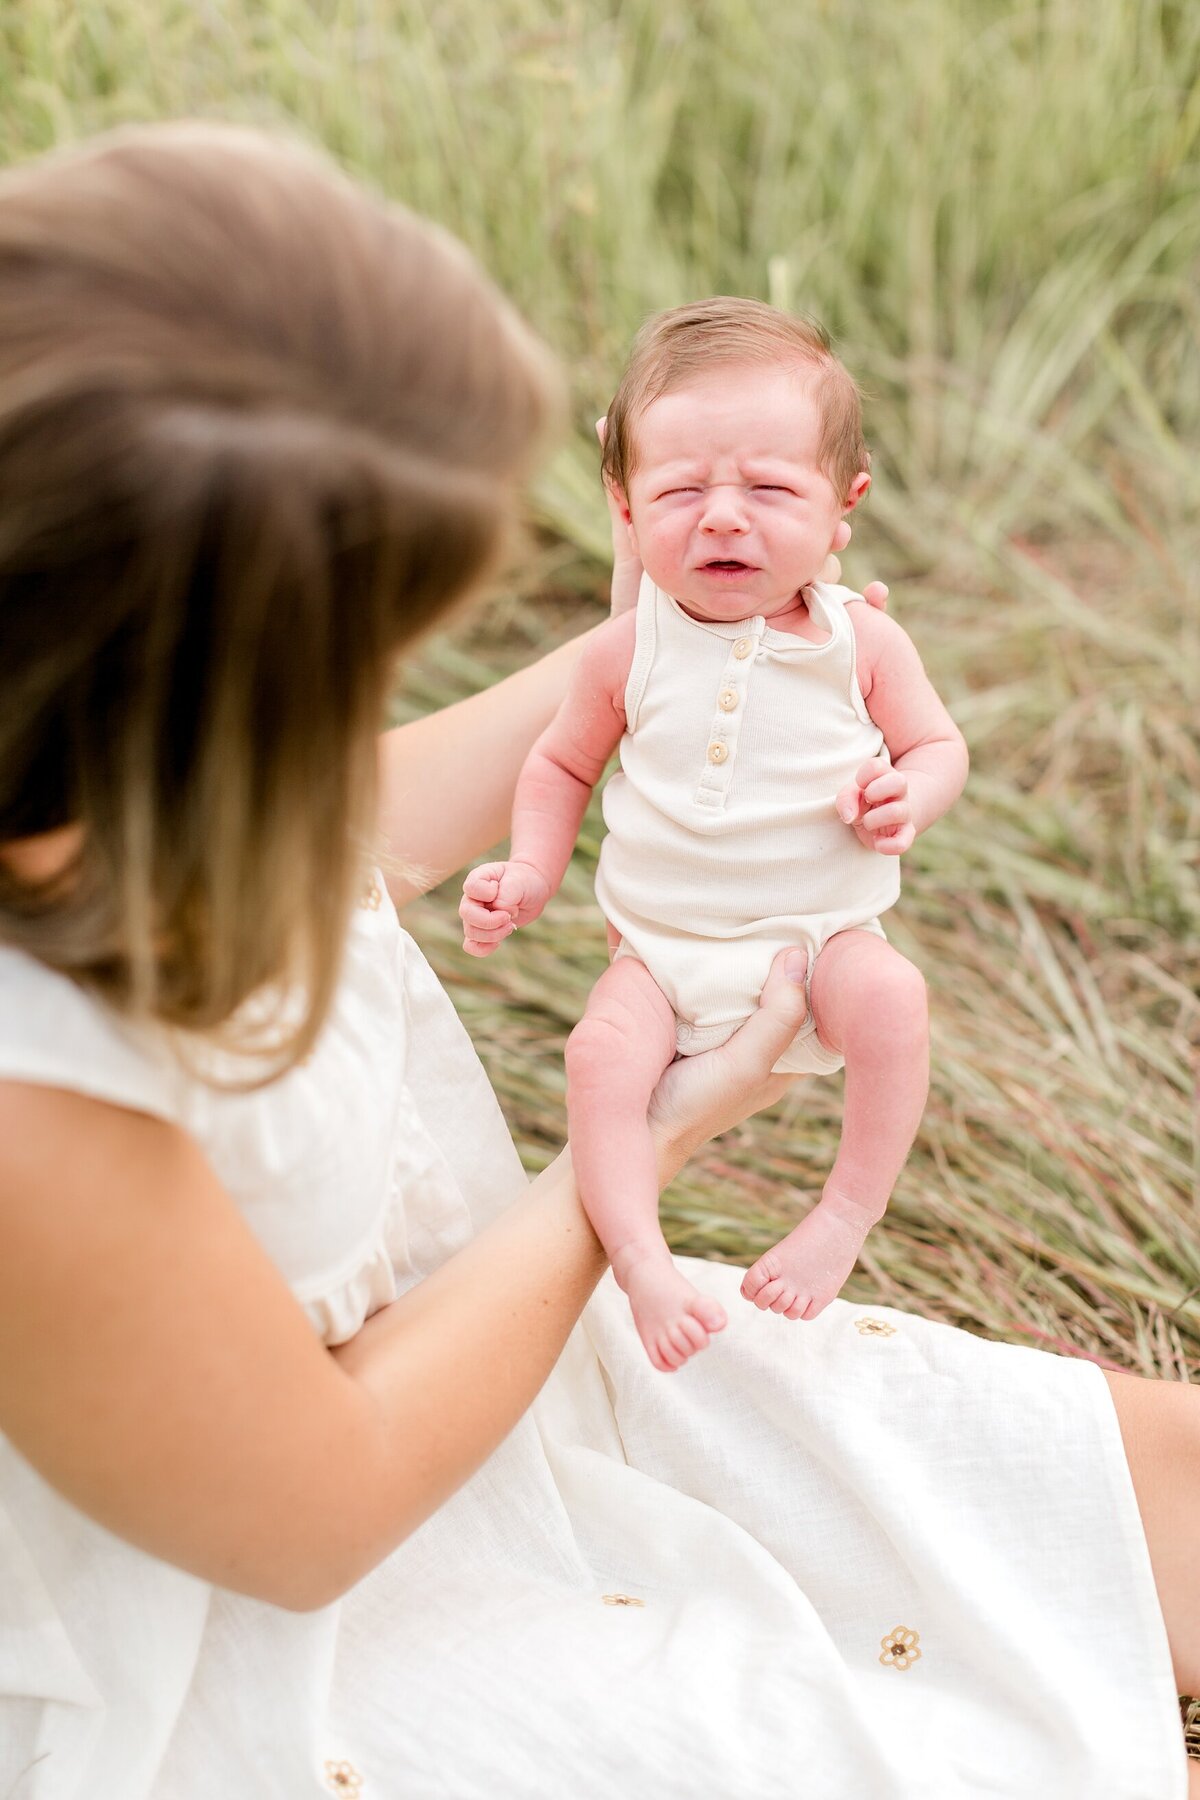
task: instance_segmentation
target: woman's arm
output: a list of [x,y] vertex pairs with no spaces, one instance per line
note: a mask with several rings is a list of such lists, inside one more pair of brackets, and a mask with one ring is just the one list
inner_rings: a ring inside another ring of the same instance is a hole
[[402,906],[475,859],[507,835],[517,779],[527,753],[558,710],[579,657],[594,634],[594,629],[568,642],[529,667],[460,702],[385,733],[380,738],[380,834],[384,850],[403,865],[404,874],[387,872],[387,885],[397,907]]
[[295,1610],[325,1604],[353,1583],[438,1506],[500,1442],[536,1395],[604,1266],[603,1254],[580,1207],[565,1153],[492,1228],[419,1287],[372,1318],[353,1342],[328,1351],[192,1140],[161,1121],[59,1090],[0,1082],[0,1428],[53,1486],[112,1532],[203,1578]]
[[[65,1498],[115,1533],[206,1580],[295,1610],[328,1604],[364,1575],[454,1491],[505,1437],[540,1389],[604,1266],[603,1254],[578,1201],[568,1153],[564,1152],[498,1221],[419,1286],[374,1316],[350,1344],[327,1350],[195,1144],[184,1133],[156,1119],[56,1089],[0,1081],[0,1430]],[[663,1183],[704,1138],[779,1096],[787,1080],[766,1074],[803,1018],[803,987],[773,971],[759,1013],[722,1049],[697,1058],[663,1090],[657,1112]]]

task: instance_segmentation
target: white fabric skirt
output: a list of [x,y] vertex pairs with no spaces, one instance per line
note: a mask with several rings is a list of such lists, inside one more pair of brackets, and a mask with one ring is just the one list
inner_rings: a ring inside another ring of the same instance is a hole
[[[990,1342],[892,1309],[835,1302],[812,1324],[764,1316],[737,1297],[738,1270],[687,1260],[688,1277],[725,1301],[731,1324],[709,1350],[669,1377],[647,1363],[621,1294],[607,1276],[537,1406],[470,1486],[341,1604],[327,1695],[312,1695],[324,1749],[322,1790],[366,1800],[766,1800],[1185,1800],[1186,1768],[1168,1645],[1115,1413],[1102,1372],[1089,1363]],[[197,1763],[161,1788],[162,1800],[238,1790],[218,1754],[227,1669],[208,1695],[194,1687],[176,1759],[193,1733]]]

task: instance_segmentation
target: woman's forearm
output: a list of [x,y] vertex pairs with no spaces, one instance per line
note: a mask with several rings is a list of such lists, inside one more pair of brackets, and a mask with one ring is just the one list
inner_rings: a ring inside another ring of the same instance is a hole
[[522,670],[474,696],[381,735],[380,744],[380,830],[384,850],[403,864],[403,873],[386,872],[389,890],[398,907],[438,884],[450,874],[476,860],[508,834],[517,779],[528,752],[557,710],[582,650],[594,633],[588,631]]
[[564,1151],[502,1216],[428,1279],[370,1319],[354,1339],[330,1352],[368,1401],[375,1446],[370,1483],[355,1486],[355,1532],[329,1553],[325,1567],[312,1573],[314,1606],[345,1591],[448,1498],[506,1437],[541,1389],[605,1266],[604,1254],[579,1201],[568,1151]]

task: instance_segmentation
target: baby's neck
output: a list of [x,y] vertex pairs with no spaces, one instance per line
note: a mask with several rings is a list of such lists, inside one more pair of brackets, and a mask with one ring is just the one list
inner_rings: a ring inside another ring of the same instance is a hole
[[[783,632],[790,632],[799,635],[810,635],[813,627],[812,615],[807,602],[807,587],[800,589],[787,600],[778,604],[775,609],[761,614],[770,628]],[[683,605],[683,610],[700,622],[713,622]]]

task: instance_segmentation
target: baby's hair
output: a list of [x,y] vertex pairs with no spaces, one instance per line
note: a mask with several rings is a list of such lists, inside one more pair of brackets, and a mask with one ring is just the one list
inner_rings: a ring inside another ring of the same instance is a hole
[[243,1037],[248,997],[298,985],[306,1004],[285,1014],[283,1067],[305,1054],[327,1014],[375,826],[376,743],[399,650],[494,570],[530,460],[563,404],[551,359],[459,243],[437,227],[364,191],[303,140],[230,125],[188,121],[123,129],[5,172],[0,183],[0,842],[81,825],[79,856],[65,878],[33,884],[0,867],[0,937],[136,1015],[225,1041]]
[[607,416],[602,472],[608,485],[625,492],[637,466],[636,424],[646,407],[656,399],[723,364],[791,362],[811,370],[821,417],[818,466],[844,500],[856,475],[871,466],[863,436],[861,396],[857,384],[833,352],[829,335],[817,322],[744,297],[718,296],[658,313],[640,328]]

